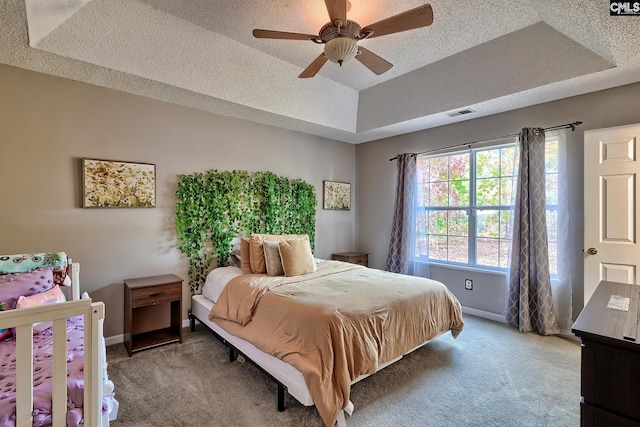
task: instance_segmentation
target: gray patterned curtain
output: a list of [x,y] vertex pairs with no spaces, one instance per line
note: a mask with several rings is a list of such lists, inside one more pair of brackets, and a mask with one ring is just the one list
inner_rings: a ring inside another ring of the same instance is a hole
[[416,169],[416,155],[412,153],[404,153],[397,156],[397,179],[393,221],[390,245],[386,267],[387,271],[405,274],[413,274],[413,260],[415,256],[415,208],[417,184]]
[[506,317],[509,324],[519,328],[521,332],[536,331],[543,335],[557,334],[559,330],[553,305],[549,266],[546,220],[545,159],[545,134],[543,128],[523,128],[519,135],[520,153],[520,161],[516,196],[509,284],[509,297]]

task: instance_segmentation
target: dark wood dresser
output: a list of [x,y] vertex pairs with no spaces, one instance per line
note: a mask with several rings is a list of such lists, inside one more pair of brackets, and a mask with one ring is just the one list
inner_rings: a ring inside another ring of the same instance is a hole
[[362,265],[364,266],[368,266],[368,253],[358,252],[345,252],[341,253],[332,253],[332,260],[342,261],[345,262]]
[[[581,426],[640,426],[640,328],[638,314],[638,306],[640,295],[640,285],[603,281],[598,286],[595,292],[577,319],[572,330],[582,340],[581,385]],[[612,295],[629,298],[628,312],[607,307]]]

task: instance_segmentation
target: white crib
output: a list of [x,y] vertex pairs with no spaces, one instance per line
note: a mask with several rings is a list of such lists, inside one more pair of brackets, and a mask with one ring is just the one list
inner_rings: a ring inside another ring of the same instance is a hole
[[[67,397],[67,353],[66,330],[67,318],[84,315],[84,394],[83,413],[84,425],[90,427],[105,427],[109,425],[110,414],[102,412],[103,396],[113,394],[113,383],[108,380],[106,370],[106,355],[103,331],[105,309],[103,302],[92,302],[87,295],[85,299],[80,297],[79,273],[80,265],[68,259],[71,281],[69,301],[51,305],[4,311],[0,312],[0,328],[16,328],[16,365],[17,373],[16,396],[16,426],[31,426],[33,422],[32,412],[33,408],[33,324],[39,322],[53,321],[53,376],[52,427],[66,426]],[[117,415],[117,401],[111,410],[111,420]]]

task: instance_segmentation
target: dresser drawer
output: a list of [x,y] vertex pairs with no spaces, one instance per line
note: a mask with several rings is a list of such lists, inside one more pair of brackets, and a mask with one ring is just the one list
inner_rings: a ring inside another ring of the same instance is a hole
[[153,305],[160,303],[173,301],[181,299],[182,287],[182,282],[169,284],[132,289],[133,308],[138,307]]

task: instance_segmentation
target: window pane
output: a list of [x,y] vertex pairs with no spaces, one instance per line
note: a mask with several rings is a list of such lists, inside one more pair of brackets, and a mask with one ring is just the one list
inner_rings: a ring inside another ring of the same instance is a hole
[[416,214],[416,232],[419,234],[426,234],[427,232],[427,218],[428,214],[426,211],[422,210],[418,210]]
[[419,257],[428,255],[428,237],[425,235],[419,235],[416,240],[416,256]]
[[554,242],[558,240],[558,231],[557,210],[547,210],[546,216],[547,228],[547,234],[549,242],[554,241]]
[[434,182],[430,184],[430,197],[429,202],[430,206],[448,206],[448,182]]
[[448,156],[444,156],[442,157],[435,157],[430,159],[429,182],[439,181],[444,181],[448,180]]
[[449,221],[448,234],[451,236],[468,236],[468,216],[466,210],[453,210],[449,212]]
[[417,177],[419,182],[429,182],[429,176],[430,162],[429,158],[418,156],[417,165],[418,170],[417,171]]
[[428,242],[429,244],[429,257],[430,259],[446,261],[447,259],[447,236],[429,236]]
[[499,268],[508,268],[510,263],[511,240],[506,240],[500,239],[499,244],[499,252],[500,250],[499,259]]
[[457,180],[452,182],[451,180],[449,190],[450,190],[449,205],[452,206],[469,206],[470,200],[470,190],[469,188],[470,184],[470,180]]
[[514,145],[510,147],[506,147],[501,149],[501,168],[500,172],[501,176],[517,176],[519,159],[518,150]]
[[454,262],[468,263],[468,238],[464,237],[449,237],[449,247],[448,260]]
[[499,212],[501,211],[495,210],[477,210],[476,221],[476,235],[479,237],[490,237],[499,238]]
[[500,162],[500,151],[496,149],[491,150],[480,151],[476,153],[476,175],[478,178],[493,177],[499,176],[500,168],[499,170]]
[[476,180],[476,206],[495,206],[499,205],[500,183],[500,178],[480,178]]
[[558,205],[558,174],[546,174],[546,204]]
[[545,171],[548,173],[557,173],[558,169],[558,141],[547,141],[545,145]]
[[512,220],[512,210],[500,210],[500,228],[499,237],[505,239],[512,239],[513,235]]
[[431,234],[447,235],[447,211],[429,211],[429,228],[428,233]]
[[499,204],[503,206],[509,205],[513,205],[515,203],[516,189],[515,185],[517,177],[508,177],[506,178],[500,178],[500,199]]
[[418,190],[417,188],[418,193],[417,198],[418,196],[418,206],[420,207],[424,207],[429,205],[429,188],[428,184],[424,183],[418,183]]
[[470,153],[463,154],[455,155],[449,157],[449,180],[468,180],[470,176]]
[[499,267],[499,242],[497,239],[483,238],[477,238],[477,264],[486,266]]

